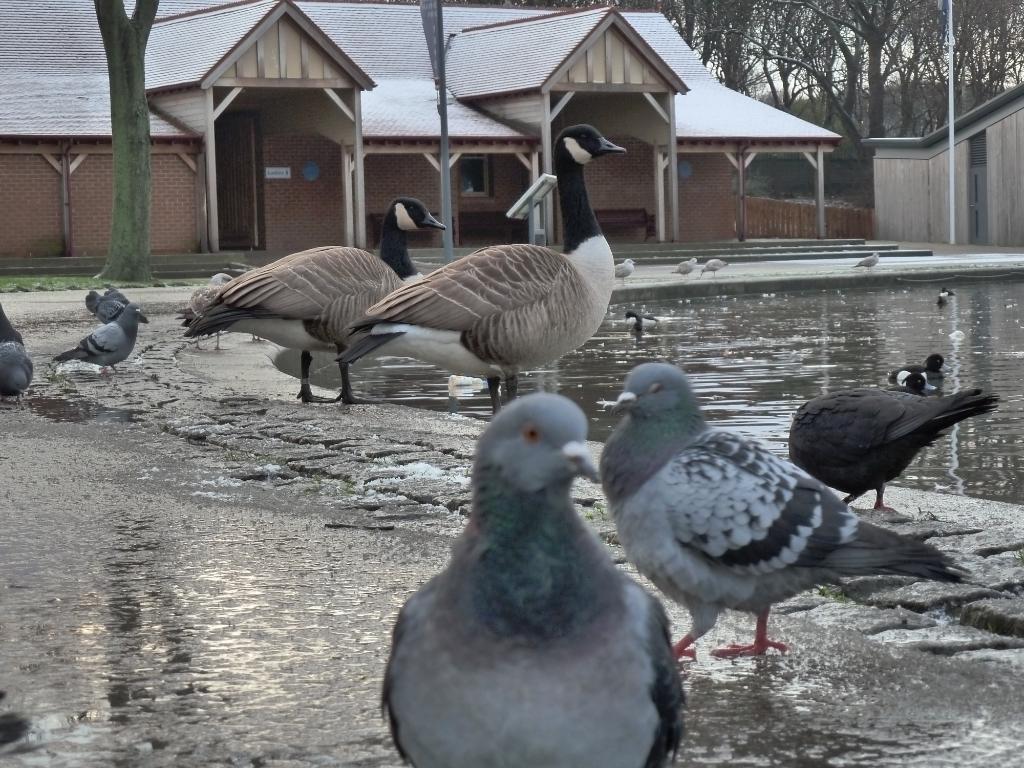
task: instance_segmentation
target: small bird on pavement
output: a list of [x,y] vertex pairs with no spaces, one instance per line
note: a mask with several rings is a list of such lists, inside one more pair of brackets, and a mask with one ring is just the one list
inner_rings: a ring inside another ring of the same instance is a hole
[[674,270],[674,272],[684,276],[691,274],[698,266],[698,261],[696,257],[691,257],[691,258],[678,264]]
[[824,485],[770,452],[766,447],[737,433],[708,428],[685,374],[673,365],[647,362],[629,373],[615,409],[626,414],[608,440],[601,458],[601,478],[620,541],[629,560],[671,598],[687,607],[692,617],[692,629],[673,647],[676,657],[696,657],[692,645],[714,625],[724,608],[757,614],[756,632],[753,644],[725,646],[712,654],[727,657],[764,654],[770,647],[785,652],[788,646],[767,637],[767,622],[771,606],[813,586],[836,581],[845,576],[893,574],[945,581],[961,581],[949,558],[932,547],[863,522]]
[[85,299],[86,308],[103,324],[110,322],[116,318],[130,301],[125,295],[115,288],[108,288],[102,296],[95,290],[90,290]]
[[704,265],[699,277],[703,276],[704,272],[711,272],[714,277],[717,272],[726,266],[728,266],[728,263],[720,259],[715,258],[707,261]]
[[903,372],[912,373],[924,373],[930,381],[939,380],[944,379],[944,373],[942,369],[945,361],[943,356],[938,353],[933,353],[926,358],[923,364],[906,364],[901,367],[891,370],[888,375],[890,382],[897,382],[899,374]]
[[938,307],[946,306],[949,298],[955,295],[954,290],[943,287],[940,290],[936,303]]
[[870,268],[876,266],[880,260],[880,255],[876,252],[873,253],[857,262],[854,266],[855,268],[862,267]]
[[883,503],[884,485],[899,476],[922,448],[934,442],[943,430],[967,418],[990,412],[997,408],[999,396],[974,389],[941,398],[923,398],[915,394],[870,388],[835,391],[812,399],[799,408],[794,416],[789,435],[789,455],[792,462],[822,482],[848,494],[843,502],[848,504],[870,489],[876,492],[875,510],[891,513],[897,512]]
[[34,368],[33,363],[25,349],[22,336],[12,325],[0,304],[0,400],[9,397],[19,399],[32,382]]
[[138,304],[129,303],[115,320],[101,326],[79,342],[78,346],[55,357],[55,362],[63,362],[71,360],[77,360],[113,369],[115,365],[125,360],[132,352],[136,342],[139,323],[149,323]]
[[667,618],[658,601],[616,568],[606,550],[575,512],[570,492],[575,476],[597,477],[586,441],[587,421],[582,411],[568,399],[547,392],[519,397],[496,414],[479,439],[472,472],[472,509],[467,527],[454,546],[448,566],[410,598],[398,615],[383,687],[383,700],[394,741],[402,757],[418,768],[477,768],[481,766],[520,766],[534,768],[659,768],[674,758],[682,733],[682,688],[671,654]]
[[634,273],[635,269],[635,260],[628,258],[623,261],[615,265],[614,272],[616,278],[625,279]]
[[[225,273],[217,273],[211,277],[207,285],[196,289],[192,294],[187,305],[179,310],[178,319],[183,320],[182,327],[188,327],[211,306],[217,297],[221,288],[232,280],[232,276]],[[216,340],[215,349],[220,350],[219,343],[221,331],[217,330],[215,336]]]

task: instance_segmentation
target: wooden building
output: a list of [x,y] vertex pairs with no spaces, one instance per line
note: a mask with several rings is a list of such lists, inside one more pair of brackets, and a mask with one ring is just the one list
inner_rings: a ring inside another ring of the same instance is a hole
[[[1003,93],[960,117],[954,122],[956,239],[958,243],[1017,246],[1024,244],[1024,87],[1018,86]],[[949,234],[949,179],[948,126],[921,138],[868,139],[865,144],[874,148],[874,185],[877,237],[884,239],[925,242],[947,242]]]
[[[153,248],[155,252],[236,249],[282,253],[328,243],[374,244],[381,214],[390,199],[400,194],[419,197],[435,211],[439,206],[439,123],[431,68],[417,5],[326,0],[163,0],[147,47],[146,74],[153,146]],[[448,101],[455,236],[460,243],[520,240],[526,232],[502,214],[539,172],[551,170],[551,140],[563,126],[588,121],[629,150],[626,156],[604,159],[589,175],[592,202],[609,235],[620,240],[726,240],[743,232],[744,171],[760,151],[802,153],[818,171],[819,202],[823,202],[824,156],[838,144],[838,135],[725,88],[712,77],[662,14],[600,8],[566,11],[520,7],[459,5],[444,10],[448,39]],[[95,254],[104,250],[110,220],[111,161],[109,107],[105,58],[91,3],[68,0],[39,4],[0,0],[0,199],[12,225],[0,230],[0,255]],[[417,244],[437,244],[432,232]]]

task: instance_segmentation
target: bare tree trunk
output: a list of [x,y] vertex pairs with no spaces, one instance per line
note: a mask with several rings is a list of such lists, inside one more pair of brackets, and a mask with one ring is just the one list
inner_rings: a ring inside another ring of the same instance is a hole
[[110,241],[107,262],[100,276],[113,280],[151,280],[150,259],[151,172],[149,111],[145,90],[145,52],[151,27],[157,11],[158,0],[137,0],[133,15],[128,18],[122,0],[93,0],[106,52],[110,91],[113,161],[113,205]]
[[882,58],[884,41],[880,36],[870,35],[865,35],[865,40],[867,51],[868,107],[868,137],[882,137],[886,136],[885,121],[885,80],[882,70]]

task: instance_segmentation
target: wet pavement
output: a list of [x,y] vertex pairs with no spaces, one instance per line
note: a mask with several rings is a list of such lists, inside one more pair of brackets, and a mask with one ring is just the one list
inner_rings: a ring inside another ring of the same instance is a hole
[[[272,368],[273,346],[238,335],[225,336],[222,353],[185,346],[174,323],[172,299],[139,294],[152,321],[141,333],[139,355],[108,379],[87,370],[48,372],[43,361],[82,336],[91,324],[77,304],[0,298],[38,361],[37,382],[24,406],[0,410],[0,506],[0,689],[8,693],[1,706],[31,719],[29,736],[0,750],[3,763],[19,766],[398,766],[379,711],[379,690],[392,619],[406,596],[443,565],[468,503],[467,471],[480,421],[394,406],[300,406],[293,381]],[[753,660],[714,661],[706,649],[751,634],[753,619],[730,613],[699,649],[699,662],[685,666],[689,726],[679,764],[750,766],[949,766],[1020,765],[1024,733],[1019,694],[1024,678],[1024,633],[1012,620],[1024,589],[1024,520],[1020,506],[894,488],[890,501],[914,518],[900,527],[968,559],[975,576],[967,587],[910,586],[899,580],[860,579],[839,590],[795,598],[773,620],[774,633],[793,646],[792,654]],[[582,482],[575,490],[580,509],[620,559],[597,488]],[[682,610],[670,608],[676,633],[688,624]]]

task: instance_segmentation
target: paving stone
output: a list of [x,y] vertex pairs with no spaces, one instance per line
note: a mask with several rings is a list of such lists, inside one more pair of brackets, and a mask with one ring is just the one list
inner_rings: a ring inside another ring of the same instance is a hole
[[891,643],[943,655],[952,655],[967,651],[983,649],[1024,649],[1024,639],[1004,636],[957,624],[949,624],[920,629],[893,629],[873,635],[872,639],[885,643]]
[[805,618],[823,627],[852,629],[867,635],[873,635],[896,629],[919,629],[937,626],[936,620],[927,616],[904,608],[886,609],[854,603],[823,599],[824,602],[801,614],[801,618]]
[[999,591],[1024,591],[1024,563],[1013,553],[1005,552],[1000,554],[982,558],[975,555],[957,555],[957,563],[970,571],[969,581]]
[[973,584],[926,581],[920,581],[897,588],[873,593],[862,600],[865,604],[885,608],[893,608],[901,606],[917,612],[923,612],[938,608],[954,609],[964,604],[987,598],[1004,597],[1003,593]]
[[1024,597],[1015,597],[1000,599],[989,599],[977,601],[964,606],[960,615],[960,622],[965,625],[1004,635],[1009,635],[1024,638]]

